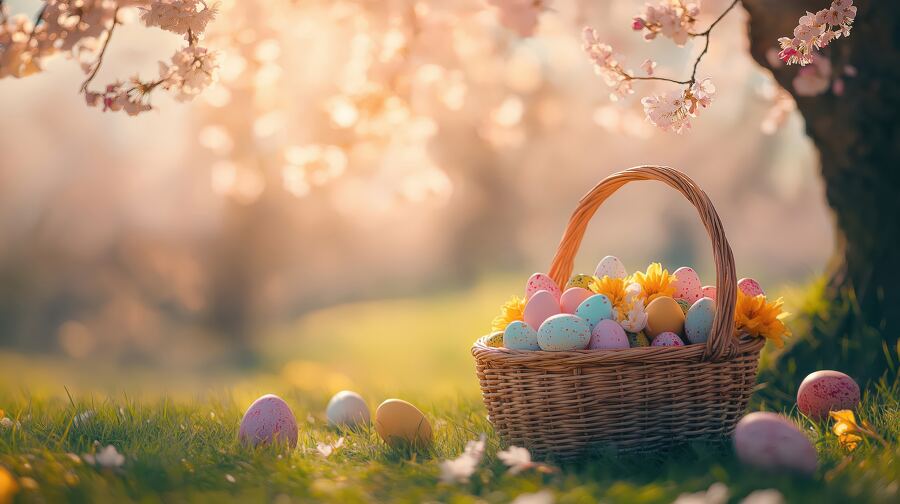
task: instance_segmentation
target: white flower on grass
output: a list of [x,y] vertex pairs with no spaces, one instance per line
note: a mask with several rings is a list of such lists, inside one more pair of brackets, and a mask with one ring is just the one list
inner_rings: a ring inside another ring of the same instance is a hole
[[9,429],[13,427],[14,423],[11,419],[7,417],[2,417],[4,418],[0,418],[0,427],[4,428],[5,429]]
[[444,461],[440,463],[441,475],[441,481],[447,483],[466,483],[474,472],[483,457],[486,443],[486,435],[482,433],[479,439],[470,441],[467,443],[463,453],[455,459]]
[[729,492],[727,486],[722,483],[718,482],[712,484],[707,490],[694,493],[683,493],[677,497],[673,504],[726,504]]
[[344,437],[340,437],[336,442],[330,444],[321,442],[317,443],[316,449],[318,453],[322,456],[326,458],[333,454],[334,452],[343,447],[345,441]]
[[527,449],[522,447],[510,446],[507,450],[501,451],[497,453],[498,458],[506,465],[510,467],[508,472],[513,475],[517,474],[525,470],[534,469],[540,472],[549,473],[556,472],[555,468],[546,464],[533,461],[530,453]]
[[232,484],[236,482],[236,478],[232,475],[230,474],[226,474],[225,477],[226,481],[227,481]]
[[542,490],[535,493],[527,493],[521,494],[514,499],[510,504],[553,504],[555,500],[553,493],[548,490]]
[[785,502],[783,495],[778,490],[772,489],[767,489],[763,490],[758,490],[751,493],[741,500],[740,504],[784,504]]
[[73,422],[75,426],[81,426],[85,424],[89,421],[95,416],[95,412],[91,410],[87,410],[80,413],[75,416]]
[[113,445],[108,445],[94,455],[90,454],[85,454],[81,457],[90,464],[99,466],[105,468],[117,468],[123,465],[125,461],[124,455],[120,454]]

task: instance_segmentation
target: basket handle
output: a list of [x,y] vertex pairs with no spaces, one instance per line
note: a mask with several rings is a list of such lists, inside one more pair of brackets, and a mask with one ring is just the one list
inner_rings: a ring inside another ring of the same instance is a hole
[[549,276],[559,285],[564,287],[572,273],[575,257],[589,222],[599,206],[611,195],[624,185],[633,181],[654,180],[663,182],[677,190],[695,206],[711,240],[716,271],[716,313],[704,355],[704,359],[717,361],[733,354],[738,349],[733,335],[734,327],[734,315],[737,284],[733,255],[720,220],[708,196],[688,176],[673,168],[649,165],[644,165],[618,172],[604,179],[582,197],[569,222],[552,263]]

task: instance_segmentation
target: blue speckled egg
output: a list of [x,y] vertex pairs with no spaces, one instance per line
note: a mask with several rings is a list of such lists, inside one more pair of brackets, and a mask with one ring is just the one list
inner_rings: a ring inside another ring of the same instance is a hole
[[588,322],[591,330],[599,321],[612,318],[612,306],[608,298],[604,295],[600,294],[596,294],[583,301],[576,310],[575,314]]
[[503,347],[516,350],[540,350],[537,338],[537,332],[531,327],[523,321],[513,321],[508,325],[503,333]]
[[686,317],[684,327],[685,335],[690,344],[706,342],[710,334],[715,314],[715,301],[707,297],[703,297],[694,303],[688,311]]
[[547,351],[560,351],[581,350],[586,348],[591,338],[591,330],[587,321],[578,316],[570,314],[557,314],[544,321],[539,330],[537,336],[538,343],[541,349]]

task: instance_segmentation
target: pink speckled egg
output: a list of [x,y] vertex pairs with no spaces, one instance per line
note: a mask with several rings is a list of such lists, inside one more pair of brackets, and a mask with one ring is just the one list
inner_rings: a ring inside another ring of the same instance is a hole
[[715,300],[716,298],[717,289],[716,286],[704,286],[702,289],[702,296],[705,297]]
[[534,294],[527,302],[524,310],[523,317],[524,321],[535,330],[539,329],[541,325],[547,318],[560,313],[560,306],[558,300],[551,292],[541,290]]
[[594,293],[586,289],[578,287],[572,287],[563,292],[560,301],[561,309],[562,313],[574,314],[580,304],[585,300],[594,295]]
[[699,277],[695,270],[689,267],[680,267],[673,273],[676,278],[673,284],[675,290],[674,297],[676,300],[681,299],[685,300],[692,304],[702,297],[702,285]]
[[291,448],[296,447],[298,436],[298,430],[296,420],[291,410],[284,400],[275,395],[267,394],[254,401],[246,411],[241,421],[238,437],[243,442],[255,446],[273,443],[287,443]]
[[756,280],[749,278],[743,278],[738,281],[738,289],[746,295],[750,296],[754,296],[759,295],[764,293],[760,285]]
[[733,438],[733,442],[737,457],[742,463],[766,470],[790,470],[809,475],[815,472],[817,465],[817,452],[804,433],[793,423],[783,416],[769,412],[754,412],[743,417],[737,424]]
[[667,347],[684,346],[684,343],[680,337],[675,333],[666,331],[668,332],[663,332],[656,336],[652,341],[651,346],[662,346]]
[[599,321],[593,328],[588,346],[589,349],[610,349],[629,348],[630,346],[627,334],[618,322],[611,319],[605,319]]
[[530,300],[536,293],[543,290],[548,292],[554,296],[554,297],[558,304],[561,296],[561,289],[550,277],[542,273],[534,273],[528,280],[526,285],[525,296],[526,300]]
[[815,420],[827,419],[829,411],[837,411],[845,409],[855,409],[860,401],[860,390],[858,385],[852,378],[845,374],[834,370],[821,370],[809,374],[802,382],[798,390],[797,399],[798,409],[807,416]]

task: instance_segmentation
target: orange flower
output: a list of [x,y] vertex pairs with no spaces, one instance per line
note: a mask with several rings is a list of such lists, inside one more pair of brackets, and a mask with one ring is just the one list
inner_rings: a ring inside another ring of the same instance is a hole
[[594,277],[589,285],[589,289],[596,294],[601,294],[607,297],[614,309],[618,310],[619,314],[627,312],[627,309],[623,309],[627,303],[626,288],[626,283],[625,279],[617,278],[612,278],[608,276],[601,277],[603,278]]
[[782,320],[790,314],[782,311],[783,300],[781,298],[772,302],[767,301],[765,295],[749,296],[738,290],[735,311],[735,331],[757,337],[761,336],[771,340],[779,348],[784,346],[783,337],[791,337],[791,333]]
[[7,504],[12,502],[14,495],[18,492],[19,487],[15,479],[11,473],[1,466],[0,467],[0,504]]
[[492,320],[492,331],[504,331],[511,322],[518,320],[523,320],[526,300],[517,296],[512,296],[501,308],[500,313]]
[[853,411],[849,410],[843,410],[829,412],[829,414],[835,422],[832,428],[833,433],[838,436],[839,444],[849,452],[855,450],[863,438],[859,435],[860,427],[857,423]]
[[651,263],[648,267],[646,273],[638,271],[633,274],[630,281],[640,285],[642,289],[641,295],[646,306],[655,299],[662,296],[667,296],[672,297],[674,294],[674,283],[676,276],[672,275],[658,263]]

